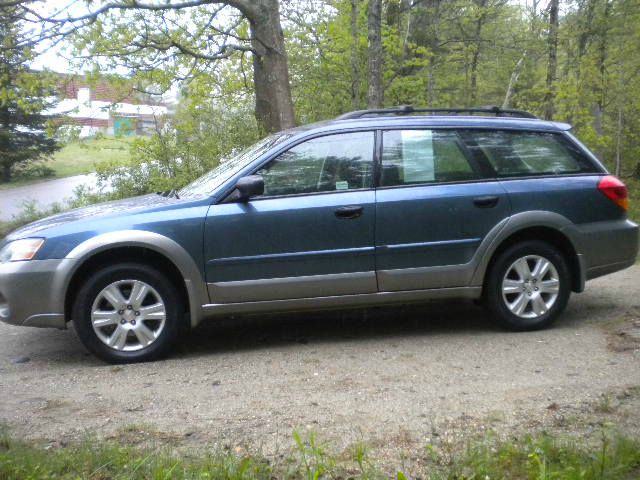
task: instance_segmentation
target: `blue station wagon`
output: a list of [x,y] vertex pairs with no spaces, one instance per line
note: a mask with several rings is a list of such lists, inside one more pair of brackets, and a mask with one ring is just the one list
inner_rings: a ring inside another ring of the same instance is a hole
[[521,331],[546,327],[565,309],[571,292],[582,292],[586,281],[633,265],[638,251],[638,226],[627,219],[628,191],[572,134],[567,124],[539,120],[526,112],[499,109],[439,110],[397,108],[351,112],[336,119],[273,134],[180,190],[101,204],[56,215],[21,228],[0,242],[0,319],[15,325],[65,328],[70,321],[87,349],[108,362],[129,362],[156,359],[168,353],[181,332],[208,318],[241,314],[398,304],[445,298],[480,299],[504,328]]

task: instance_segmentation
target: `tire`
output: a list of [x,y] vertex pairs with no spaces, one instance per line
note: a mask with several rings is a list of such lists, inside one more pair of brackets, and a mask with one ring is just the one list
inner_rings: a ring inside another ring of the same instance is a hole
[[[511,246],[497,256],[488,274],[485,289],[486,303],[494,318],[502,327],[512,331],[526,331],[542,329],[551,325],[566,307],[571,293],[571,275],[567,261],[562,253],[550,244],[540,241],[524,241]],[[536,270],[545,266],[544,261],[549,263],[542,275]]]
[[73,322],[79,338],[87,349],[101,359],[110,363],[130,363],[156,360],[168,354],[179,336],[181,320],[184,310],[183,302],[175,287],[163,273],[147,265],[134,263],[122,263],[103,268],[87,279],[78,292],[73,308]]

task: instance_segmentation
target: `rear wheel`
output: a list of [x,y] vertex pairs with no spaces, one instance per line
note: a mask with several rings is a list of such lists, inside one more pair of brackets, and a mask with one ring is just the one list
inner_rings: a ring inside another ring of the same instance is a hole
[[180,319],[183,308],[181,300],[174,286],[162,273],[147,265],[132,263],[124,263],[107,267],[99,271],[89,278],[77,294],[73,312],[74,325],[80,339],[91,352],[105,361],[113,363],[122,363],[154,360],[168,353],[178,336]]
[[562,253],[554,247],[544,242],[535,241],[517,243],[498,255],[489,273],[485,289],[487,304],[496,320],[505,328],[516,331],[534,330],[544,328],[551,324],[566,307],[571,291],[571,277],[567,262]]

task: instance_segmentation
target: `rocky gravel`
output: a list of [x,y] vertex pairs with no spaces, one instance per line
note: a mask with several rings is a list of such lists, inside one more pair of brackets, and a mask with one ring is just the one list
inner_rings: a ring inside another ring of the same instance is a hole
[[[292,430],[313,431],[341,449],[361,440],[389,449],[427,442],[452,429],[475,431],[489,429],[506,432],[548,424],[570,426],[577,414],[636,401],[640,392],[640,264],[622,272],[587,283],[587,292],[573,296],[564,317],[552,328],[541,332],[507,333],[495,327],[481,307],[463,301],[367,310],[230,319],[206,323],[184,340],[172,358],[154,363],[119,366],[104,365],[86,352],[72,331],[43,330],[0,325],[0,418],[17,436],[63,443],[90,434],[107,437],[139,431],[153,431],[172,444],[254,448],[271,455],[291,445]],[[627,423],[636,425],[637,409],[628,408]]]

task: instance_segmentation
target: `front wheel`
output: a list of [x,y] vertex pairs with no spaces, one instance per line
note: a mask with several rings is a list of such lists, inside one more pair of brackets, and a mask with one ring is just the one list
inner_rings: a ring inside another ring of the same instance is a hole
[[505,328],[516,331],[536,330],[549,326],[566,307],[571,291],[571,277],[567,262],[561,252],[549,244],[538,241],[528,241],[513,245],[498,256],[489,273],[485,290],[488,307],[497,321]]
[[107,267],[99,271],[88,279],[77,294],[73,312],[74,325],[80,339],[87,348],[98,357],[110,363],[124,363],[154,360],[168,353],[178,336],[180,317],[183,311],[182,302],[173,285],[162,273],[147,265],[132,263],[124,263]]

